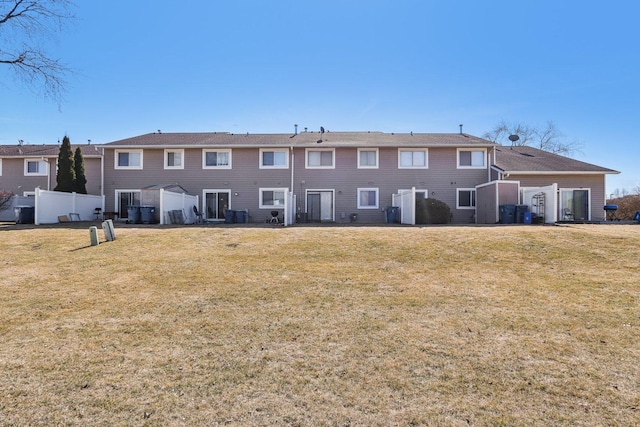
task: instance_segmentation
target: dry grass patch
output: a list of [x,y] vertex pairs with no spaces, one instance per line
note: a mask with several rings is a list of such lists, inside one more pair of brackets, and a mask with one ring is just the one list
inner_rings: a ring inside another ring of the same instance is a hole
[[0,425],[495,425],[637,425],[640,421],[639,329],[640,325],[640,227],[618,225],[557,227],[309,228],[121,228],[116,241],[88,248],[88,230],[4,228],[0,233]]

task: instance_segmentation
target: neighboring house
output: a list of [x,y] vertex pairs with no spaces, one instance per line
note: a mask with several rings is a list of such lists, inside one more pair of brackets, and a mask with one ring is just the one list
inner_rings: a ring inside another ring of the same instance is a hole
[[620,172],[547,152],[532,147],[522,146],[496,146],[492,160],[491,174],[492,180],[501,180],[518,181],[521,189],[546,187],[554,185],[557,187],[557,199],[553,201],[556,207],[555,214],[555,219],[559,221],[601,221],[605,220],[604,206],[606,202],[605,183],[606,175]]
[[[53,190],[56,186],[57,161],[59,153],[59,144],[46,144],[39,145],[23,144],[21,145],[0,145],[0,190],[12,192],[19,196],[33,196],[36,187],[45,190]],[[81,148],[85,165],[86,185],[88,194],[102,195],[102,151],[97,145],[83,145]],[[77,145],[72,145],[73,153],[76,149]]]
[[401,134],[374,132],[303,132],[295,134],[164,133],[153,133],[104,144],[104,164],[106,211],[116,211],[121,218],[126,218],[128,204],[139,204],[141,189],[152,185],[179,184],[191,194],[200,196],[200,207],[205,219],[211,221],[224,221],[227,209],[249,211],[250,222],[264,222],[270,218],[272,211],[283,211],[288,193],[295,195],[295,213],[298,220],[346,223],[354,218],[363,223],[384,223],[385,209],[392,204],[392,195],[402,190],[416,189],[418,196],[440,199],[451,207],[453,223],[469,223],[473,221],[475,209],[475,186],[490,180],[490,163],[495,145],[489,141],[466,134]]

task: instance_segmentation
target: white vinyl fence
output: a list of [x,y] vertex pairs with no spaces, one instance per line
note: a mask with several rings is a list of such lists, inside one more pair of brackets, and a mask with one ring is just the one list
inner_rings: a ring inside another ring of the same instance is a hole
[[287,191],[285,195],[285,202],[284,215],[283,213],[284,219],[284,226],[288,226],[294,224],[296,219],[296,195],[292,192]]
[[199,200],[198,196],[194,196],[182,193],[178,193],[170,191],[165,191],[164,189],[160,189],[160,224],[172,224],[170,212],[173,211],[181,211],[184,219],[184,223],[189,224],[193,224],[196,220],[196,216],[193,208],[199,205]]
[[96,208],[100,208],[102,213],[104,210],[104,196],[90,195],[42,190],[36,187],[35,192],[35,206],[34,219],[35,225],[46,224],[51,224],[60,222],[58,217],[63,215],[72,220],[88,221],[95,219]]
[[416,194],[416,190],[414,186],[411,190],[400,191],[399,193],[392,195],[392,202],[393,206],[400,207],[401,224],[406,224],[415,225],[415,216]]

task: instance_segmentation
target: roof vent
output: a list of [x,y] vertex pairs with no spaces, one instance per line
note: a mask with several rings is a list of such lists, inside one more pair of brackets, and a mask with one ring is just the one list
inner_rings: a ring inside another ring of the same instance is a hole
[[463,124],[459,124],[459,128],[460,128],[459,132],[462,136],[463,132]]

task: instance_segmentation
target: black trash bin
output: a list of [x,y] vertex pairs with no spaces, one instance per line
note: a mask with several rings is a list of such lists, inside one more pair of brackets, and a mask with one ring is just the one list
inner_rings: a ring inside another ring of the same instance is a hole
[[235,222],[238,223],[246,223],[247,221],[247,212],[244,210],[236,210],[235,213]]
[[151,224],[155,222],[155,208],[154,206],[150,206],[144,205],[145,206],[140,206],[140,219],[143,224]]
[[528,212],[528,205],[516,205],[515,208],[515,222],[518,223],[525,223],[525,213]]
[[34,224],[35,208],[32,206],[18,206],[15,208],[16,218],[16,224]]
[[139,205],[129,205],[127,208],[127,223],[131,223],[138,224],[142,222],[141,215],[141,206]]
[[225,214],[225,221],[223,221],[227,224],[231,224],[235,222],[236,218],[235,211],[228,208]]
[[516,205],[499,205],[500,217],[500,223],[505,224],[513,224],[515,221],[515,217]]
[[386,223],[393,223],[400,222],[399,217],[399,212],[400,208],[396,206],[387,206],[386,209]]

